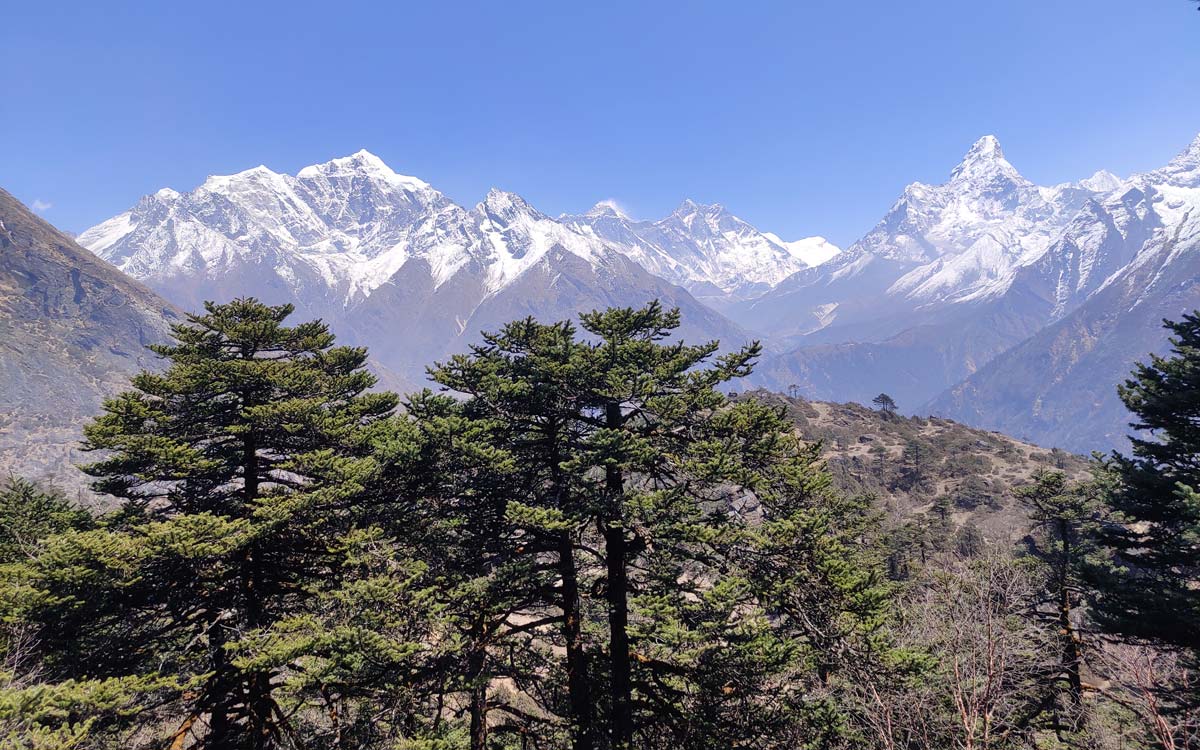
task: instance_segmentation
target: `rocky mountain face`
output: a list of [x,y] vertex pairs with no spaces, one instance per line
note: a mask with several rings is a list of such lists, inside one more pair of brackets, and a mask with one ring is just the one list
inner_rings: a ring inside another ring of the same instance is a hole
[[1165,168],[1137,176],[1093,203],[1048,255],[1028,273],[1053,294],[1059,318],[932,401],[928,408],[944,415],[1075,450],[1125,448],[1129,416],[1115,393],[1115,384],[1124,381],[1136,361],[1145,361],[1149,352],[1164,353],[1169,347],[1161,322],[1200,308],[1200,142],[1200,137]]
[[[755,228],[720,206],[687,202],[657,222],[634,220],[608,201],[583,214],[548,218],[515,194],[493,190],[474,208],[461,207],[420,179],[399,175],[367,151],[284,175],[261,167],[208,181],[188,194],[161,189],[124,213],[81,234],[79,242],[184,308],[242,294],[298,304],[300,314],[326,318],[345,340],[369,346],[386,385],[404,390],[422,383],[425,364],[466,348],[480,333],[519,316],[562,319],[594,307],[641,304],[655,297],[682,309],[688,338],[719,338],[729,346],[760,337],[770,352],[746,387],[791,388],[815,399],[864,402],[886,390],[908,410],[927,410],[1080,450],[1113,446],[1123,432],[1111,393],[1132,360],[1166,344],[1157,318],[1176,316],[1192,302],[1197,242],[1192,231],[1200,179],[1200,139],[1165,168],[1123,179],[1103,171],[1078,182],[1040,187],[1020,174],[989,135],[974,144],[943,185],[910,184],[873,229],[842,253],[819,237],[790,242]],[[1094,387],[1108,399],[1089,401],[1083,394]]]
[[[198,308],[203,301],[251,294],[271,302],[292,301],[302,315],[324,317],[349,341],[369,346],[388,386],[406,390],[423,382],[424,366],[478,341],[478,334],[519,316],[564,320],[593,307],[643,304],[654,298],[681,309],[688,327],[682,332],[694,338],[718,338],[730,346],[748,341],[748,334],[684,290],[640,264],[636,248],[611,242],[580,224],[550,219],[515,194],[493,190],[473,209],[462,208],[420,179],[396,174],[376,157],[365,151],[287,175],[259,167],[231,176],[212,177],[189,194],[166,190],[142,198],[134,208],[81,234],[79,242],[185,308]],[[729,270],[712,264],[698,270],[714,274],[702,286],[714,288]],[[801,264],[787,250],[771,245],[790,264],[779,276]],[[734,216],[723,219],[749,236],[754,231]]]
[[181,314],[163,299],[99,259],[28,210],[8,193],[0,188],[0,475],[14,474],[80,492],[88,479],[73,466],[87,459],[78,449],[83,422],[98,413],[103,399],[128,387],[129,376],[156,363],[146,344],[167,341],[170,323],[181,320]]

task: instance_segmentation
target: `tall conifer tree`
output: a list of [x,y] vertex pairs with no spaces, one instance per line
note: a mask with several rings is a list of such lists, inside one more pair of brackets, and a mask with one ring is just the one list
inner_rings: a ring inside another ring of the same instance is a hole
[[[857,504],[840,507],[811,449],[798,443],[782,413],[752,401],[731,404],[718,388],[729,379],[747,375],[758,350],[752,346],[716,360],[717,344],[690,345],[669,341],[679,324],[678,313],[653,304],[641,309],[615,309],[581,315],[582,336],[571,323],[541,324],[531,319],[512,323],[467,354],[432,369],[434,380],[466,396],[462,414],[494,424],[493,437],[512,458],[517,474],[507,487],[507,515],[524,553],[539,556],[558,573],[545,601],[559,612],[554,623],[565,651],[568,700],[564,706],[575,748],[626,748],[649,743],[701,748],[716,742],[788,743],[781,733],[795,719],[794,704],[773,699],[805,665],[817,660],[832,672],[851,637],[875,629],[885,595],[871,558],[853,551],[863,534],[866,515]],[[820,632],[776,628],[771,618],[808,617],[808,605],[821,606]],[[756,528],[750,493],[760,493],[770,523]],[[809,638],[814,647],[796,650],[790,638]]]
[[1106,501],[1119,523],[1106,526],[1105,545],[1114,552],[1121,571],[1102,580],[1095,610],[1103,626],[1130,635],[1158,640],[1200,654],[1200,428],[1200,312],[1164,324],[1173,334],[1171,356],[1152,356],[1149,363],[1137,365],[1132,377],[1119,388],[1120,397],[1136,418],[1131,426],[1150,435],[1131,437],[1131,455],[1114,454],[1108,464],[1117,480]]
[[364,370],[365,350],[333,346],[333,337],[320,321],[285,326],[291,305],[269,306],[248,298],[225,304],[206,304],[206,312],[174,327],[176,343],[153,348],[168,364],[162,372],[143,372],[133,379],[134,388],[106,402],[103,414],[86,427],[87,448],[103,455],[84,470],[96,477],[95,489],[124,499],[123,509],[100,530],[63,538],[41,565],[35,584],[48,592],[34,607],[48,637],[58,637],[64,650],[59,673],[114,676],[169,671],[183,681],[181,689],[157,696],[163,707],[175,706],[176,747],[260,749],[282,746],[289,731],[287,711],[277,698],[284,670],[311,641],[292,643],[276,627],[314,605],[314,591],[343,574],[346,558],[338,553],[338,540],[353,528],[358,499],[375,472],[369,437],[372,426],[393,411],[394,395],[367,392],[376,380]]
[[1039,611],[1047,611],[1061,640],[1062,654],[1060,661],[1061,675],[1066,684],[1066,692],[1075,708],[1081,706],[1083,699],[1082,670],[1083,660],[1078,609],[1085,595],[1084,574],[1100,562],[1097,555],[1096,539],[1099,511],[1096,485],[1069,482],[1061,471],[1037,473],[1033,484],[1021,488],[1015,493],[1019,502],[1027,509],[1031,523],[1030,535],[1025,539],[1027,551],[1045,566],[1044,589],[1040,592]]

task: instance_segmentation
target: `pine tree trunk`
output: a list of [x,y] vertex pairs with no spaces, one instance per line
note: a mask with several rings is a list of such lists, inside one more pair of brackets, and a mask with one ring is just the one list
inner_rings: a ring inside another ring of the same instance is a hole
[[[558,567],[561,580],[561,606],[563,613],[563,631],[565,640],[569,719],[572,726],[572,750],[592,750],[597,746],[592,719],[592,703],[589,677],[582,633],[582,616],[574,542],[569,531],[561,531],[558,536]],[[556,426],[551,426],[551,464],[555,489],[556,507],[563,508],[563,486],[559,468],[562,457],[558,448],[560,436]]]
[[1066,520],[1059,519],[1060,535],[1063,546],[1063,558],[1059,584],[1060,592],[1059,621],[1064,640],[1064,666],[1073,703],[1079,705],[1082,701],[1081,657],[1078,638],[1071,620],[1072,610],[1069,580],[1071,568],[1074,564],[1070,526]]
[[485,674],[485,665],[486,655],[484,643],[484,624],[478,621],[473,629],[472,650],[469,656],[466,675],[470,689],[469,707],[470,723],[470,750],[485,750],[487,746],[488,734],[487,718],[488,708],[488,681]]
[[562,532],[559,539],[559,571],[561,578],[562,609],[564,616],[564,633],[566,645],[568,696],[571,723],[574,727],[573,750],[593,750],[595,745],[591,720],[591,701],[589,679],[581,632],[581,618],[578,582],[574,556],[574,546],[569,532]]
[[628,615],[625,529],[619,525],[609,526],[605,533],[608,577],[607,593],[610,649],[611,689],[611,733],[613,750],[626,750],[631,747],[632,735],[630,646],[628,636]]
[[209,726],[205,743],[214,748],[223,748],[232,746],[231,725],[229,719],[231,708],[231,690],[234,682],[230,678],[230,671],[227,655],[224,648],[225,638],[219,622],[214,622],[209,629],[209,649],[214,671],[212,705],[209,712]]
[[271,737],[276,728],[271,717],[272,707],[270,677],[266,672],[256,672],[249,675],[247,700],[249,712],[249,723],[252,734],[253,747],[257,750],[264,750],[271,745]]
[[[256,750],[263,750],[270,745],[270,737],[275,728],[271,715],[273,706],[269,673],[260,671],[245,675],[246,700],[245,709],[251,746]],[[249,631],[261,627],[263,623],[258,548],[252,543],[243,556],[241,570],[241,595],[246,627]],[[243,443],[243,487],[245,512],[249,513],[257,502],[259,493],[259,458],[253,429],[247,431]]]
[[[631,653],[628,635],[628,589],[625,530],[619,504],[623,494],[623,478],[618,468],[610,466],[606,470],[606,488],[612,505],[609,522],[604,532],[607,563],[607,589],[606,594],[608,607],[611,685],[610,728],[612,750],[627,750],[632,747],[633,724],[632,717]],[[606,407],[606,426],[610,429],[619,429],[622,423],[620,403],[610,402]]]

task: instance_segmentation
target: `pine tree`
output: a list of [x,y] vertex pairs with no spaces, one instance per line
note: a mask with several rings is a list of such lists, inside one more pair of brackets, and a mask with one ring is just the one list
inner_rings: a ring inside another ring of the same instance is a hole
[[1098,562],[1095,540],[1099,508],[1095,486],[1069,482],[1063,472],[1053,471],[1036,474],[1033,484],[1016,490],[1017,499],[1028,511],[1032,529],[1025,541],[1028,553],[1043,564],[1046,573],[1043,600],[1038,603],[1040,609],[1048,609],[1062,643],[1060,665],[1068,696],[1075,707],[1082,705],[1082,649],[1077,610],[1085,594],[1084,571]]
[[585,634],[581,578],[583,566],[577,558],[588,517],[585,512],[581,478],[567,463],[580,449],[582,431],[577,419],[580,407],[578,362],[581,346],[570,323],[543,324],[527,319],[508,324],[498,333],[484,333],[484,343],[473,347],[471,352],[431,368],[430,377],[445,388],[467,396],[462,413],[465,418],[490,426],[491,448],[510,455],[517,473],[507,483],[506,522],[511,522],[523,538],[519,542],[521,553],[542,561],[557,573],[557,582],[545,588],[542,601],[557,610],[558,639],[565,653],[566,705],[560,709],[567,721],[573,749],[590,750],[601,746],[597,704],[593,696],[594,671]]
[[[753,583],[758,599],[790,642],[804,644],[803,659],[814,666],[818,683],[825,684],[849,663],[865,664],[878,655],[884,645],[877,638],[888,615],[891,591],[882,574],[884,549],[873,542],[878,520],[863,498],[845,498],[833,489],[829,475],[821,469],[816,446],[802,448],[793,444],[765,474],[766,481],[756,492],[763,506],[763,518],[746,562],[747,576]],[[797,679],[791,690],[803,689],[805,682]]]
[[[799,445],[782,413],[751,400],[731,405],[719,390],[720,383],[747,373],[757,348],[746,349],[704,366],[716,354],[716,343],[696,346],[666,342],[678,325],[678,314],[653,304],[641,309],[618,309],[581,315],[584,339],[571,323],[541,324],[529,319],[511,324],[465,355],[432,369],[435,381],[466,396],[462,414],[497,425],[492,437],[513,459],[518,479],[508,482],[507,519],[519,527],[520,548],[554,569],[557,580],[546,592],[566,661],[567,715],[575,748],[626,747],[652,742],[705,748],[722,736],[732,743],[776,735],[786,719],[761,699],[787,687],[800,662],[790,639],[798,633],[777,631],[759,598],[769,593],[775,608],[800,600],[784,583],[801,587],[810,602],[840,597],[827,611],[840,627],[819,647],[833,670],[835,645],[850,632],[870,632],[876,611],[869,560],[850,551],[862,530],[853,520],[839,526],[841,508],[822,493],[817,501],[805,488],[819,476],[812,451]],[[754,531],[744,516],[730,511],[746,491],[760,493],[778,521]],[[769,573],[797,569],[801,570],[777,585]],[[750,561],[772,559],[771,571]],[[771,590],[760,589],[754,579],[771,582]]]
[[880,411],[889,416],[895,413],[897,406],[896,402],[887,393],[880,393],[871,401]]
[[438,589],[434,598],[442,619],[456,631],[443,649],[441,696],[444,704],[466,703],[471,747],[476,750],[489,747],[489,735],[507,732],[548,741],[549,722],[531,714],[511,699],[494,697],[492,683],[501,677],[529,696],[555,692],[557,671],[546,669],[548,645],[537,640],[539,631],[562,622],[560,617],[544,612],[545,593],[554,587],[556,567],[542,564],[522,532],[522,526],[508,517],[508,504],[523,479],[500,431],[506,424],[500,421],[466,416],[471,404],[427,391],[412,396],[404,409],[412,429],[418,432],[419,459],[400,463],[401,473],[417,477],[416,483],[404,488],[389,475],[385,481],[386,493],[417,501],[401,504],[408,511],[379,523],[409,537],[427,560]]
[[1094,609],[1102,626],[1120,633],[1155,640],[1200,654],[1200,514],[1200,313],[1193,313],[1165,326],[1173,332],[1171,356],[1152,356],[1149,364],[1138,364],[1131,378],[1118,388],[1121,399],[1136,418],[1131,426],[1150,435],[1131,437],[1131,455],[1114,454],[1107,464],[1116,483],[1104,498],[1119,523],[1105,526],[1104,544],[1115,556],[1120,572],[1101,579]]
[[369,433],[396,406],[393,394],[367,392],[376,380],[364,370],[365,350],[333,346],[333,337],[320,321],[284,326],[291,305],[271,307],[247,298],[224,305],[206,304],[206,312],[173,327],[176,343],[153,348],[168,364],[162,372],[144,372],[133,378],[133,389],[105,402],[104,414],[85,427],[87,449],[104,453],[84,470],[96,477],[95,488],[124,500],[124,506],[98,530],[60,536],[27,572],[30,588],[44,592],[25,612],[59,648],[53,674],[148,678],[163,670],[175,676],[179,688],[157,692],[155,704],[177,724],[176,745],[209,748],[262,748],[282,746],[292,730],[281,694],[283,670],[295,670],[328,633],[311,633],[313,606],[345,574],[349,546],[339,540],[353,536],[359,498],[376,471]]
[[925,479],[924,471],[926,458],[926,453],[918,440],[910,440],[905,446],[902,453],[902,459],[905,465],[903,471],[904,487],[911,491],[921,486]]
[[[613,309],[581,315],[583,328],[599,340],[580,349],[590,382],[579,420],[593,427],[573,461],[577,471],[588,477],[594,468],[603,470],[603,482],[589,487],[590,515],[603,534],[606,571],[604,583],[608,623],[610,743],[614,750],[632,748],[635,726],[633,699],[635,644],[630,641],[630,598],[638,588],[629,576],[640,552],[656,542],[653,533],[694,516],[704,491],[703,481],[719,477],[699,475],[698,487],[687,487],[685,476],[712,468],[685,463],[691,456],[688,433],[698,428],[725,400],[716,388],[723,382],[749,374],[749,365],[760,352],[756,344],[724,358],[708,369],[696,369],[717,352],[717,342],[698,345],[662,344],[680,324],[678,310],[664,312],[656,301],[643,309]],[[720,460],[724,452],[708,457],[709,461]]]

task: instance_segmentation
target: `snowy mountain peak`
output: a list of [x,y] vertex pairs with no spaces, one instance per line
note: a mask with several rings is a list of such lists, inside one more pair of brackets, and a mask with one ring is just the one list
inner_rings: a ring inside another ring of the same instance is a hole
[[229,175],[209,175],[199,189],[200,191],[213,192],[222,192],[241,185],[261,185],[276,181],[283,177],[263,165],[258,166]]
[[682,213],[698,211],[711,212],[717,212],[725,210],[721,203],[708,204],[700,203],[690,198],[685,198],[676,209],[675,213]]
[[840,248],[821,236],[814,236],[788,242],[771,232],[766,232],[762,235],[772,242],[786,249],[792,257],[801,261],[807,266],[819,266],[841,252]]
[[613,217],[626,220],[630,220],[631,217],[621,208],[617,202],[611,199],[607,199],[597,202],[584,216],[592,218]]
[[973,157],[978,158],[995,158],[1004,159],[1003,151],[997,137],[989,134],[982,137],[975,142],[967,155],[968,160]]
[[484,200],[476,206],[478,210],[492,218],[507,223],[520,214],[541,218],[541,214],[535,209],[520,195],[493,187],[488,192]]
[[997,138],[993,135],[987,135],[977,140],[951,174],[952,182],[1000,177],[1014,181],[1025,182],[1017,171],[1007,160]]
[[1123,184],[1123,180],[1109,171],[1101,169],[1088,178],[1080,181],[1079,185],[1091,191],[1099,193],[1105,193],[1116,189]]
[[1200,162],[1200,133],[1194,139],[1182,153],[1176,157],[1176,160],[1186,160],[1192,163],[1196,163]]
[[398,174],[381,159],[369,151],[363,149],[348,156],[335,158],[327,162],[308,166],[300,170],[295,177],[301,180],[311,180],[322,179],[333,180],[359,177],[377,180],[402,188],[415,191],[429,190],[430,186],[424,181],[412,176]]
[[839,249],[816,237],[787,243],[774,235],[762,232],[731,213],[720,204],[705,205],[685,198],[671,214],[657,221],[636,221],[631,219],[612,201],[602,201],[586,214],[560,217],[560,221],[582,234],[608,241],[618,251],[648,271],[703,297],[725,302],[759,294],[796,272],[827,259]]
[[712,221],[717,221],[730,215],[721,203],[707,204],[699,203],[686,197],[672,213],[671,217],[682,220],[686,223],[701,215]]

